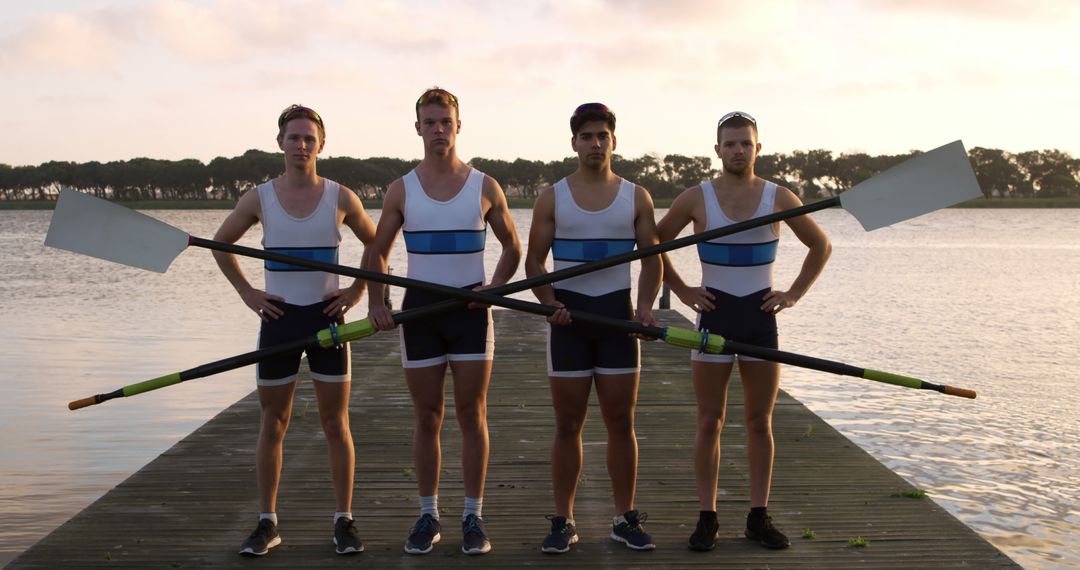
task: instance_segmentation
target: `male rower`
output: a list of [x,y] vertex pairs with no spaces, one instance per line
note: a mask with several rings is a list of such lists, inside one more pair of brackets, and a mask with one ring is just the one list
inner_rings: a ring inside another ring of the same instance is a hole
[[[375,235],[375,226],[352,190],[316,174],[316,158],[325,146],[325,129],[321,117],[309,107],[290,105],[278,118],[277,144],[284,153],[285,173],[244,194],[213,238],[218,241],[236,243],[255,223],[262,223],[265,250],[336,263],[341,239],[339,228],[344,223],[365,245],[365,254]],[[254,288],[243,274],[234,254],[214,251],[216,262],[245,304],[262,319],[259,341],[260,348],[297,340],[332,325],[344,323],[344,313],[359,302],[366,283],[357,279],[348,288],[339,289],[338,276],[278,262],[264,262],[265,289]],[[308,348],[306,352],[317,401],[320,420],[326,437],[336,504],[333,540],[338,554],[352,554],[364,551],[351,511],[355,455],[348,414],[351,372],[348,346],[332,348]],[[256,528],[240,547],[241,555],[261,556],[280,543],[276,502],[282,463],[282,444],[289,422],[302,350],[261,361],[257,367],[257,389],[262,412],[256,454],[256,478],[261,511]]]
[[[661,281],[661,260],[655,256],[643,259],[638,285],[636,311],[631,300],[631,282],[629,262],[532,289],[540,302],[559,308],[549,319],[548,372],[556,423],[556,432],[552,452],[552,472],[555,508],[550,533],[541,544],[543,553],[566,553],[577,540],[573,510],[575,495],[582,464],[582,435],[591,390],[594,383],[607,433],[607,468],[612,483],[614,506],[611,538],[637,551],[656,548],[642,524],[647,517],[634,508],[638,455],[634,418],[640,367],[638,340],[627,334],[571,321],[575,309],[654,326],[651,309]],[[545,265],[550,250],[557,270],[655,244],[658,240],[651,197],[645,189],[615,175],[610,166],[616,145],[614,112],[601,103],[586,103],[577,108],[570,119],[571,145],[578,156],[578,170],[541,192],[535,203],[525,266],[529,279],[547,273]]]
[[[507,283],[520,262],[521,248],[503,191],[495,180],[465,163],[456,154],[456,136],[461,128],[458,99],[452,93],[438,87],[426,90],[415,102],[416,132],[423,139],[424,157],[414,170],[389,185],[367,268],[386,273],[388,256],[398,233],[402,231],[408,256],[408,277],[445,285],[481,290]],[[444,415],[444,384],[447,367],[453,373],[455,414],[462,433],[462,463],[465,495],[462,515],[463,553],[473,556],[491,551],[482,513],[484,487],[489,454],[486,400],[494,348],[493,326],[489,307],[472,305],[401,325],[401,359],[414,410],[414,459],[419,493],[420,517],[410,531],[404,547],[407,554],[429,554],[440,540],[442,527],[437,501],[441,460],[440,434]],[[384,286],[372,282],[368,314],[377,329],[387,330],[396,326],[392,315],[382,302]],[[488,225],[501,246],[501,254],[489,284],[485,284],[484,252]],[[401,308],[407,311],[445,300],[445,296],[407,288]]]
[[[805,295],[822,271],[831,253],[830,241],[812,218],[805,214],[785,221],[798,239],[808,248],[800,271],[788,290],[773,290],[772,268],[778,247],[779,223],[769,224],[698,244],[703,286],[687,286],[666,256],[664,279],[681,300],[700,314],[697,327],[735,341],[777,349],[776,313],[793,306]],[[673,240],[687,224],[692,223],[695,234],[802,205],[790,190],[755,176],[754,165],[760,149],[756,120],[745,112],[730,112],[718,120],[716,152],[723,164],[720,176],[680,193],[658,225],[661,241]],[[779,386],[779,364],[741,355],[737,356],[744,394],[744,419],[747,431],[751,505],[744,536],[769,548],[786,548],[791,543],[774,525],[767,511],[774,455],[771,418]],[[718,537],[716,499],[720,453],[719,439],[725,419],[727,388],[736,355],[693,353],[692,376],[698,403],[697,431],[694,449],[695,471],[700,509],[697,525],[687,544],[691,550],[711,551]]]

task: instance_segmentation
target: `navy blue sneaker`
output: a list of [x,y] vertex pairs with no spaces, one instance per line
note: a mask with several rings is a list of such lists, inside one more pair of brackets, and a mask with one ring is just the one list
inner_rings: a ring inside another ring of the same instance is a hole
[[429,553],[433,550],[433,545],[439,542],[441,538],[441,525],[438,519],[429,514],[424,514],[420,518],[410,530],[409,536],[405,545],[405,553],[420,555]]
[[262,556],[267,554],[270,548],[275,547],[281,543],[281,539],[274,523],[268,519],[260,519],[256,528],[243,543],[239,553],[246,556]]
[[571,545],[578,542],[578,537],[574,525],[568,522],[566,517],[548,515],[546,518],[551,521],[551,532],[544,540],[541,548],[542,552],[558,554],[568,552]]
[[469,555],[476,555],[489,553],[491,549],[491,545],[487,535],[482,517],[472,514],[468,514],[462,522],[463,536],[462,553]]
[[333,541],[336,547],[336,553],[343,555],[363,552],[364,547],[353,519],[350,519],[343,516],[336,520]]
[[638,512],[636,509],[626,512],[623,516],[627,521],[614,524],[612,532],[610,536],[613,540],[624,543],[627,547],[636,550],[648,550],[655,549],[656,545],[652,541],[651,536],[645,532],[641,525],[647,520],[647,514]]

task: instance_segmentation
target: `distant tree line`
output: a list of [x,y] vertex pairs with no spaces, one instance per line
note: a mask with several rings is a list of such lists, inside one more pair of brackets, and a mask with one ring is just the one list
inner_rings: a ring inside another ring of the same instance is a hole
[[[282,172],[283,154],[251,150],[232,158],[218,157],[206,164],[192,158],[178,161],[138,158],[125,161],[77,163],[52,161],[35,166],[11,166],[0,163],[0,200],[51,200],[65,187],[113,200],[235,200],[245,191]],[[984,197],[1080,197],[1080,161],[1057,149],[1016,153],[977,147],[968,151]],[[821,149],[780,154],[765,154],[758,157],[756,173],[793,189],[805,199],[830,197],[918,153],[873,156],[863,153],[833,155],[831,151]],[[655,197],[668,198],[717,174],[710,157],[671,155],[644,155],[633,160],[616,155],[613,160],[614,172],[649,189]],[[352,188],[363,198],[380,199],[391,182],[413,168],[418,161],[383,157],[362,158],[334,157],[319,160],[319,173]],[[496,178],[510,196],[534,197],[540,189],[569,174],[577,167],[576,156],[554,161],[506,160],[474,158],[470,164]]]

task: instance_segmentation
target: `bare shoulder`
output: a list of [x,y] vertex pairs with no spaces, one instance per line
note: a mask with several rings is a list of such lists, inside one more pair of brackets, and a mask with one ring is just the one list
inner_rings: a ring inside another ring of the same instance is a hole
[[654,207],[653,199],[650,192],[644,187],[640,185],[635,185],[635,208],[646,208],[651,211]]
[[360,199],[352,189],[344,185],[339,183],[338,202],[339,208],[346,211],[355,209],[364,210],[363,205]]
[[383,198],[383,203],[382,208],[384,212],[390,209],[396,208],[400,210],[404,203],[404,198],[405,190],[403,178],[398,178],[390,184]]
[[802,202],[796,194],[786,187],[777,185],[776,190],[775,205],[777,209],[790,209],[796,207],[801,206]]
[[672,211],[677,208],[682,209],[692,209],[703,203],[703,190],[700,184],[688,188],[679,193],[673,201],[671,207]]
[[485,173],[483,183],[482,190],[484,194],[491,195],[496,194],[500,196],[504,195],[500,183],[491,176]]
[[252,216],[256,218],[261,218],[261,202],[258,187],[247,190],[243,193],[238,200],[237,204],[234,209],[234,212],[243,216]]
[[546,186],[539,191],[533,205],[534,214],[539,213],[553,215],[555,208],[555,191],[553,186]]
[[497,181],[489,175],[485,174],[481,192],[484,200],[489,205],[485,206],[493,209],[508,209],[507,203],[504,191]]
[[541,200],[548,201],[554,201],[555,191],[554,186],[546,186],[539,191],[537,195],[536,203],[540,203]]

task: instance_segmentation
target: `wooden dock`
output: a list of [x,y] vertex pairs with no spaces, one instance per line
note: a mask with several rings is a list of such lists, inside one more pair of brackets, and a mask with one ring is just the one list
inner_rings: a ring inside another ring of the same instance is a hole
[[[357,556],[336,556],[331,545],[333,502],[325,450],[310,381],[301,382],[288,435],[278,509],[283,544],[262,558],[244,559],[235,552],[255,524],[258,511],[253,463],[259,411],[254,393],[228,408],[11,562],[9,568],[128,566],[165,568],[212,567],[294,568],[359,566],[377,568],[511,567],[714,568],[1014,568],[1019,566],[931,500],[899,496],[912,487],[785,393],[780,396],[774,418],[777,456],[770,507],[775,523],[792,539],[792,548],[771,552],[741,536],[749,505],[740,386],[733,381],[722,451],[719,510],[722,540],[712,553],[690,552],[685,545],[698,514],[692,464],[695,406],[687,351],[658,343],[643,343],[643,368],[637,419],[640,454],[637,507],[648,514],[646,527],[659,547],[654,551],[634,552],[608,539],[612,506],[604,458],[605,435],[598,408],[592,407],[585,434],[585,465],[574,514],[582,541],[567,555],[544,555],[538,548],[550,526],[543,516],[552,510],[549,458],[553,424],[544,354],[545,323],[540,318],[496,310],[496,357],[489,401],[491,452],[484,511],[494,551],[485,556],[464,556],[456,525],[462,506],[459,437],[452,405],[448,406],[443,438],[444,461],[440,495],[444,526],[443,540],[428,557],[403,554],[402,545],[418,511],[411,455],[411,408],[400,368],[397,335],[384,333],[353,343],[354,369],[350,418],[357,447],[357,473],[354,510],[366,550]],[[660,310],[657,317],[672,325],[689,326],[682,316]],[[867,540],[866,547],[848,545],[855,536]],[[801,538],[804,529],[814,530],[815,539]]]

